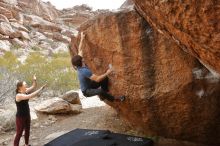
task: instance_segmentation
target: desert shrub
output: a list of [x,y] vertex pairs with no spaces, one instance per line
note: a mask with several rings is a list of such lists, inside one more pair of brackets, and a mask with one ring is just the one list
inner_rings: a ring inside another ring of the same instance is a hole
[[17,44],[13,44],[11,47],[12,50],[17,50],[22,47],[21,45]]
[[29,54],[24,64],[21,64],[13,53],[9,52],[8,52],[2,57],[0,57],[0,72],[1,70],[0,79],[0,102],[6,99],[14,97],[13,96],[13,95],[15,88],[15,84],[17,80],[23,80],[27,82],[30,86],[32,83],[32,78],[34,74],[36,74],[38,82],[38,86],[40,86],[46,83],[48,84],[47,90],[51,90],[55,92],[56,93],[61,93],[61,94],[69,90],[75,89],[79,88],[77,79],[77,75],[76,73],[72,68],[70,60],[69,53],[64,53],[56,54],[51,57],[46,57],[37,52]]
[[38,79],[38,83],[41,85],[47,83],[49,89],[64,92],[71,89],[75,89],[78,88],[78,83],[76,73],[72,68],[70,61],[70,58],[68,53],[57,54],[49,58],[47,58],[38,53],[33,53],[28,56],[28,57],[25,63],[19,67],[19,72],[25,77],[27,81],[31,81],[33,75],[36,74]]
[[20,63],[17,58],[16,55],[12,54],[14,53],[9,52],[5,52],[5,54],[1,57],[0,58],[0,66],[1,68],[5,68],[12,72],[14,72],[18,69],[16,68],[19,68]]
[[38,46],[33,46],[31,49],[35,51],[39,51],[43,49],[42,48]]

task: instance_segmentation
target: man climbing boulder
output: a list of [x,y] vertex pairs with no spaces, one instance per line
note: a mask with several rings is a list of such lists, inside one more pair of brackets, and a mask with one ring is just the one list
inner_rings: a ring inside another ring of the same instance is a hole
[[108,93],[109,92],[108,85],[108,75],[112,73],[113,71],[112,67],[109,67],[109,68],[104,74],[100,75],[93,74],[91,70],[87,67],[83,59],[82,46],[83,42],[85,38],[85,34],[83,33],[81,33],[81,38],[78,51],[78,55],[75,55],[72,59],[71,61],[73,66],[77,71],[78,77],[80,83],[80,87],[84,96],[89,97],[97,95],[100,95],[102,100],[106,99],[111,102],[116,101],[121,101],[121,102],[125,100],[125,96],[115,97]]

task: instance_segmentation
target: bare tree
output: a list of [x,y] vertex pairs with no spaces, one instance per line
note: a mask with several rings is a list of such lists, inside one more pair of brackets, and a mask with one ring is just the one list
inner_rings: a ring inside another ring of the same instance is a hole
[[0,66],[0,73],[1,71],[0,78],[0,104],[4,104],[10,102],[12,102],[14,100],[15,92],[16,85],[17,79],[18,76],[14,73],[9,72],[6,68],[1,68]]

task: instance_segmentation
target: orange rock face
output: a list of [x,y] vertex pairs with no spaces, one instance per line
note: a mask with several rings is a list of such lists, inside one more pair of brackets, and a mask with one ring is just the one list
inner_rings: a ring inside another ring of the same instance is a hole
[[180,46],[185,50],[200,60],[205,65],[209,68],[214,70],[220,74],[220,2],[217,0],[186,0],[182,1],[154,0],[134,0],[137,9],[142,16],[152,25],[158,30],[171,38],[175,39]]
[[[113,12],[100,15],[81,26],[80,30],[85,32],[86,38],[83,48],[84,58],[87,64],[95,74],[103,74],[111,63],[114,69],[114,74],[110,75],[110,91],[114,96],[122,95],[126,95],[127,99],[124,103],[107,103],[118,111],[121,116],[125,118],[128,122],[138,130],[144,132],[149,135],[154,135],[166,137],[216,145],[220,144],[220,107],[220,87],[219,80],[216,78],[193,57],[184,51],[171,39],[167,38],[149,25],[138,13],[133,10],[122,10],[124,11]],[[72,44],[72,48],[75,48],[76,44]],[[76,42],[74,38],[72,42]],[[78,52],[73,50],[71,52]]]

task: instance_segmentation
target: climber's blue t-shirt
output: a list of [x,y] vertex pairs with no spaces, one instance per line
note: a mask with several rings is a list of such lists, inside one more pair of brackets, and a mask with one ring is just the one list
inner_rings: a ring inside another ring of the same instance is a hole
[[92,75],[92,73],[90,69],[86,67],[78,67],[77,70],[78,78],[80,82],[80,87],[82,91],[84,91],[90,87],[90,84],[91,80],[89,79]]

